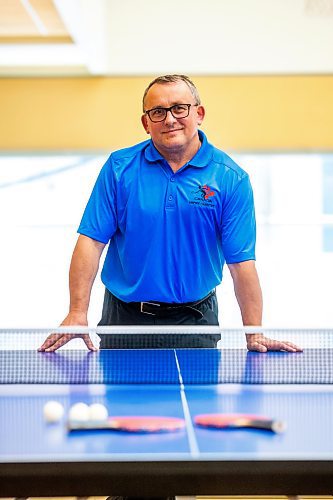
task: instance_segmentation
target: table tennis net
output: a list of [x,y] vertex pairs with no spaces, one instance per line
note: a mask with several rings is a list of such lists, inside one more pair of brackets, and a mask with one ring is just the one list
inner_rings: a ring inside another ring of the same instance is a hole
[[[0,384],[223,384],[227,383],[262,384],[333,384],[333,329],[257,328],[245,328],[231,329],[215,327],[178,327],[126,327],[68,328],[0,329]],[[255,335],[257,332],[276,341],[289,341],[302,348],[303,352],[270,351],[266,353],[248,351],[245,334]],[[90,352],[81,338],[75,338],[55,352],[38,352],[38,349],[51,334],[58,335],[88,334],[95,346],[109,342],[113,348]],[[199,344],[210,347],[200,348]]]

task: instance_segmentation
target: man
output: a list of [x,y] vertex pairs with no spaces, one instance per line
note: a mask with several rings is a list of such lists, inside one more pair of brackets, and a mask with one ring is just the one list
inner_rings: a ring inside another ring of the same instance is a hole
[[[255,265],[255,217],[252,191],[248,175],[224,153],[208,143],[206,137],[198,128],[203,122],[205,114],[197,89],[188,77],[181,75],[166,75],[152,81],[144,93],[142,123],[150,140],[112,154],[101,171],[88,203],[78,230],[80,234],[74,251],[70,268],[70,310],[61,325],[87,325],[87,315],[91,290],[105,244],[109,245],[102,273],[102,280],[106,288],[102,316],[100,325],[163,324],[218,325],[218,308],[214,288],[221,282],[223,265],[227,263],[231,274],[244,325],[260,325],[262,320],[262,295]],[[115,336],[102,336],[101,348],[134,347],[214,347],[219,339],[217,335],[183,336],[156,335],[138,339]],[[247,349],[263,352],[270,350],[296,351],[301,349],[289,342],[275,341],[259,334],[246,334]],[[54,351],[75,337],[81,336],[89,350],[96,350],[88,335],[52,334],[42,344],[40,351]]]

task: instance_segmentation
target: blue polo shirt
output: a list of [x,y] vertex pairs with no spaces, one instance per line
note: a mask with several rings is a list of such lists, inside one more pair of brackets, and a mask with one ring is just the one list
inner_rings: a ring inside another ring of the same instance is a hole
[[101,170],[84,213],[78,232],[91,238],[109,245],[102,272],[102,280],[107,289],[120,299],[126,302],[152,300],[177,303],[193,301],[204,297],[221,282],[224,262],[233,263],[255,259],[255,216],[252,190],[248,176],[230,157],[207,142],[206,136],[200,131],[201,147],[192,159],[175,173],[157,150],[151,140],[112,153]]

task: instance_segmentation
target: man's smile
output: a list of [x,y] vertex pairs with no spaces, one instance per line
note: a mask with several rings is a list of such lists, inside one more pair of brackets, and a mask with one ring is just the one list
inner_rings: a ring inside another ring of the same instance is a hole
[[178,129],[173,129],[167,130],[161,133],[164,134],[168,134],[173,133],[178,131],[182,131],[184,129],[182,128]]

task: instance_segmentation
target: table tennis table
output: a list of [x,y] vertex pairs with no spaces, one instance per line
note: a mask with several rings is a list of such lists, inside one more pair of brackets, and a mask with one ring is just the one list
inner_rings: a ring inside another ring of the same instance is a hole
[[[136,496],[179,495],[262,495],[333,494],[333,331],[298,332],[306,340],[304,351],[295,353],[277,352],[260,353],[247,351],[244,340],[226,346],[222,329],[222,342],[218,349],[121,349],[92,352],[82,349],[63,349],[53,353],[42,353],[33,348],[14,348],[12,341],[7,348],[0,347],[0,496],[127,495]],[[82,431],[68,432],[65,417],[60,423],[48,424],[43,420],[43,406],[49,399],[63,403],[66,411],[77,402],[106,404],[110,415],[159,415],[185,418],[186,427],[175,432],[156,434],[132,434],[109,431]],[[286,422],[286,430],[280,434],[258,429],[214,430],[196,427],[192,418],[199,413],[247,413],[267,415]],[[18,331],[0,331],[0,338],[13,338]],[[237,334],[230,329],[229,338]]]

